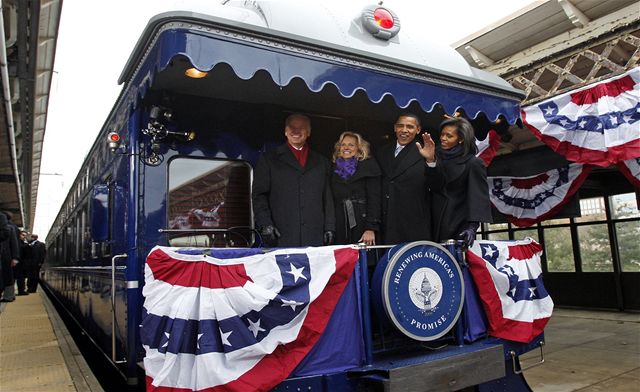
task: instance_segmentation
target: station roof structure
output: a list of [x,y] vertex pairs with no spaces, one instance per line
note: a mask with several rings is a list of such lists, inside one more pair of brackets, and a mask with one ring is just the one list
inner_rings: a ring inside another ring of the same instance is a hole
[[[539,0],[518,11],[453,44],[456,51],[462,55],[469,64],[502,77],[515,87],[524,90],[526,95],[522,103],[523,107],[624,73],[640,64],[640,1],[632,0],[603,1],[597,0]],[[528,130],[511,127],[510,132],[513,138],[504,142],[499,154],[525,150],[543,145]]]
[[0,71],[2,102],[0,106],[0,210],[12,212],[13,222],[19,226],[29,229],[33,227],[37,198],[44,136],[56,45],[62,5],[62,0],[25,1],[17,0],[2,1],[2,12],[0,16]]

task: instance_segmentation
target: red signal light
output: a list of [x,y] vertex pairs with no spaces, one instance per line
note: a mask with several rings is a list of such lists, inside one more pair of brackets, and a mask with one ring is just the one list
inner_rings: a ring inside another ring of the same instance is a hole
[[381,40],[389,40],[397,35],[401,26],[398,16],[390,9],[381,7],[380,4],[367,6],[362,10],[361,19],[362,27],[374,37]]
[[387,29],[391,29],[394,25],[394,20],[392,15],[387,9],[382,8],[375,9],[373,14],[375,22],[381,27]]
[[118,133],[116,132],[110,132],[108,135],[108,147],[114,152],[121,147],[120,146],[121,139]]

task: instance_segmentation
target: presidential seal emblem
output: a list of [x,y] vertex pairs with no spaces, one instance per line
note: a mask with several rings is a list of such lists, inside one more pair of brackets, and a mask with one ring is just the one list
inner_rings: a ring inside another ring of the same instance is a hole
[[464,286],[461,271],[454,257],[443,246],[427,241],[418,241],[404,245],[389,257],[382,279],[382,304],[387,315],[393,324],[407,336],[420,341],[428,341],[440,338],[454,326],[462,310],[464,294]]

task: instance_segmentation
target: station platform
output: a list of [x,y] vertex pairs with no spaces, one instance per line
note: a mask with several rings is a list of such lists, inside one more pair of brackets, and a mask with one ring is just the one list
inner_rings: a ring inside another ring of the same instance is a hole
[[[544,363],[524,371],[525,377],[534,392],[594,392],[599,391],[638,392],[640,383],[640,314],[605,311],[591,311],[556,308],[545,332]],[[26,296],[18,296],[14,302],[0,304],[0,392],[65,392],[69,391],[92,392],[103,392],[102,388],[92,373],[48,298],[40,291]],[[523,368],[540,361],[540,352],[536,350],[520,357]]]
[[[640,313],[625,313],[609,311],[591,311],[556,308],[545,330],[544,363],[540,365],[524,371],[525,378],[534,392],[569,392],[573,391],[588,392],[604,391],[609,392],[640,392]],[[523,369],[537,362],[540,358],[539,350],[534,350],[520,357]]]
[[15,301],[0,304],[0,392],[6,392],[103,392],[103,390],[84,359],[52,304],[40,288],[38,292],[23,296],[17,296]]

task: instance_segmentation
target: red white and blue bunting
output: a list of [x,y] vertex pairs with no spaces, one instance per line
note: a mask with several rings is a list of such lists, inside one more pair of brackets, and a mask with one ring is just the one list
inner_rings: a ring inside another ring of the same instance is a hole
[[488,133],[485,139],[481,141],[476,138],[476,146],[478,150],[476,157],[480,158],[483,162],[487,168],[495,156],[498,149],[500,145],[500,137],[496,131],[492,129]]
[[543,284],[541,262],[542,246],[531,238],[518,241],[476,241],[466,254],[471,275],[478,289],[478,293],[485,311],[488,324],[488,331],[491,336],[524,343],[529,343],[543,331],[553,312],[554,302]]
[[[617,163],[618,168],[636,188],[640,188],[640,157]],[[640,154],[640,150],[638,153]]]
[[535,105],[522,108],[522,118],[524,123],[534,134],[539,139],[572,162],[598,165],[604,167],[637,157],[640,150],[640,66],[624,74],[584,88],[560,95]]
[[488,177],[490,200],[497,210],[506,216],[512,224],[522,227],[526,227],[549,218],[556,214],[571,198],[582,184],[591,170],[590,166],[573,163],[567,166],[551,170],[544,173],[529,177]]

